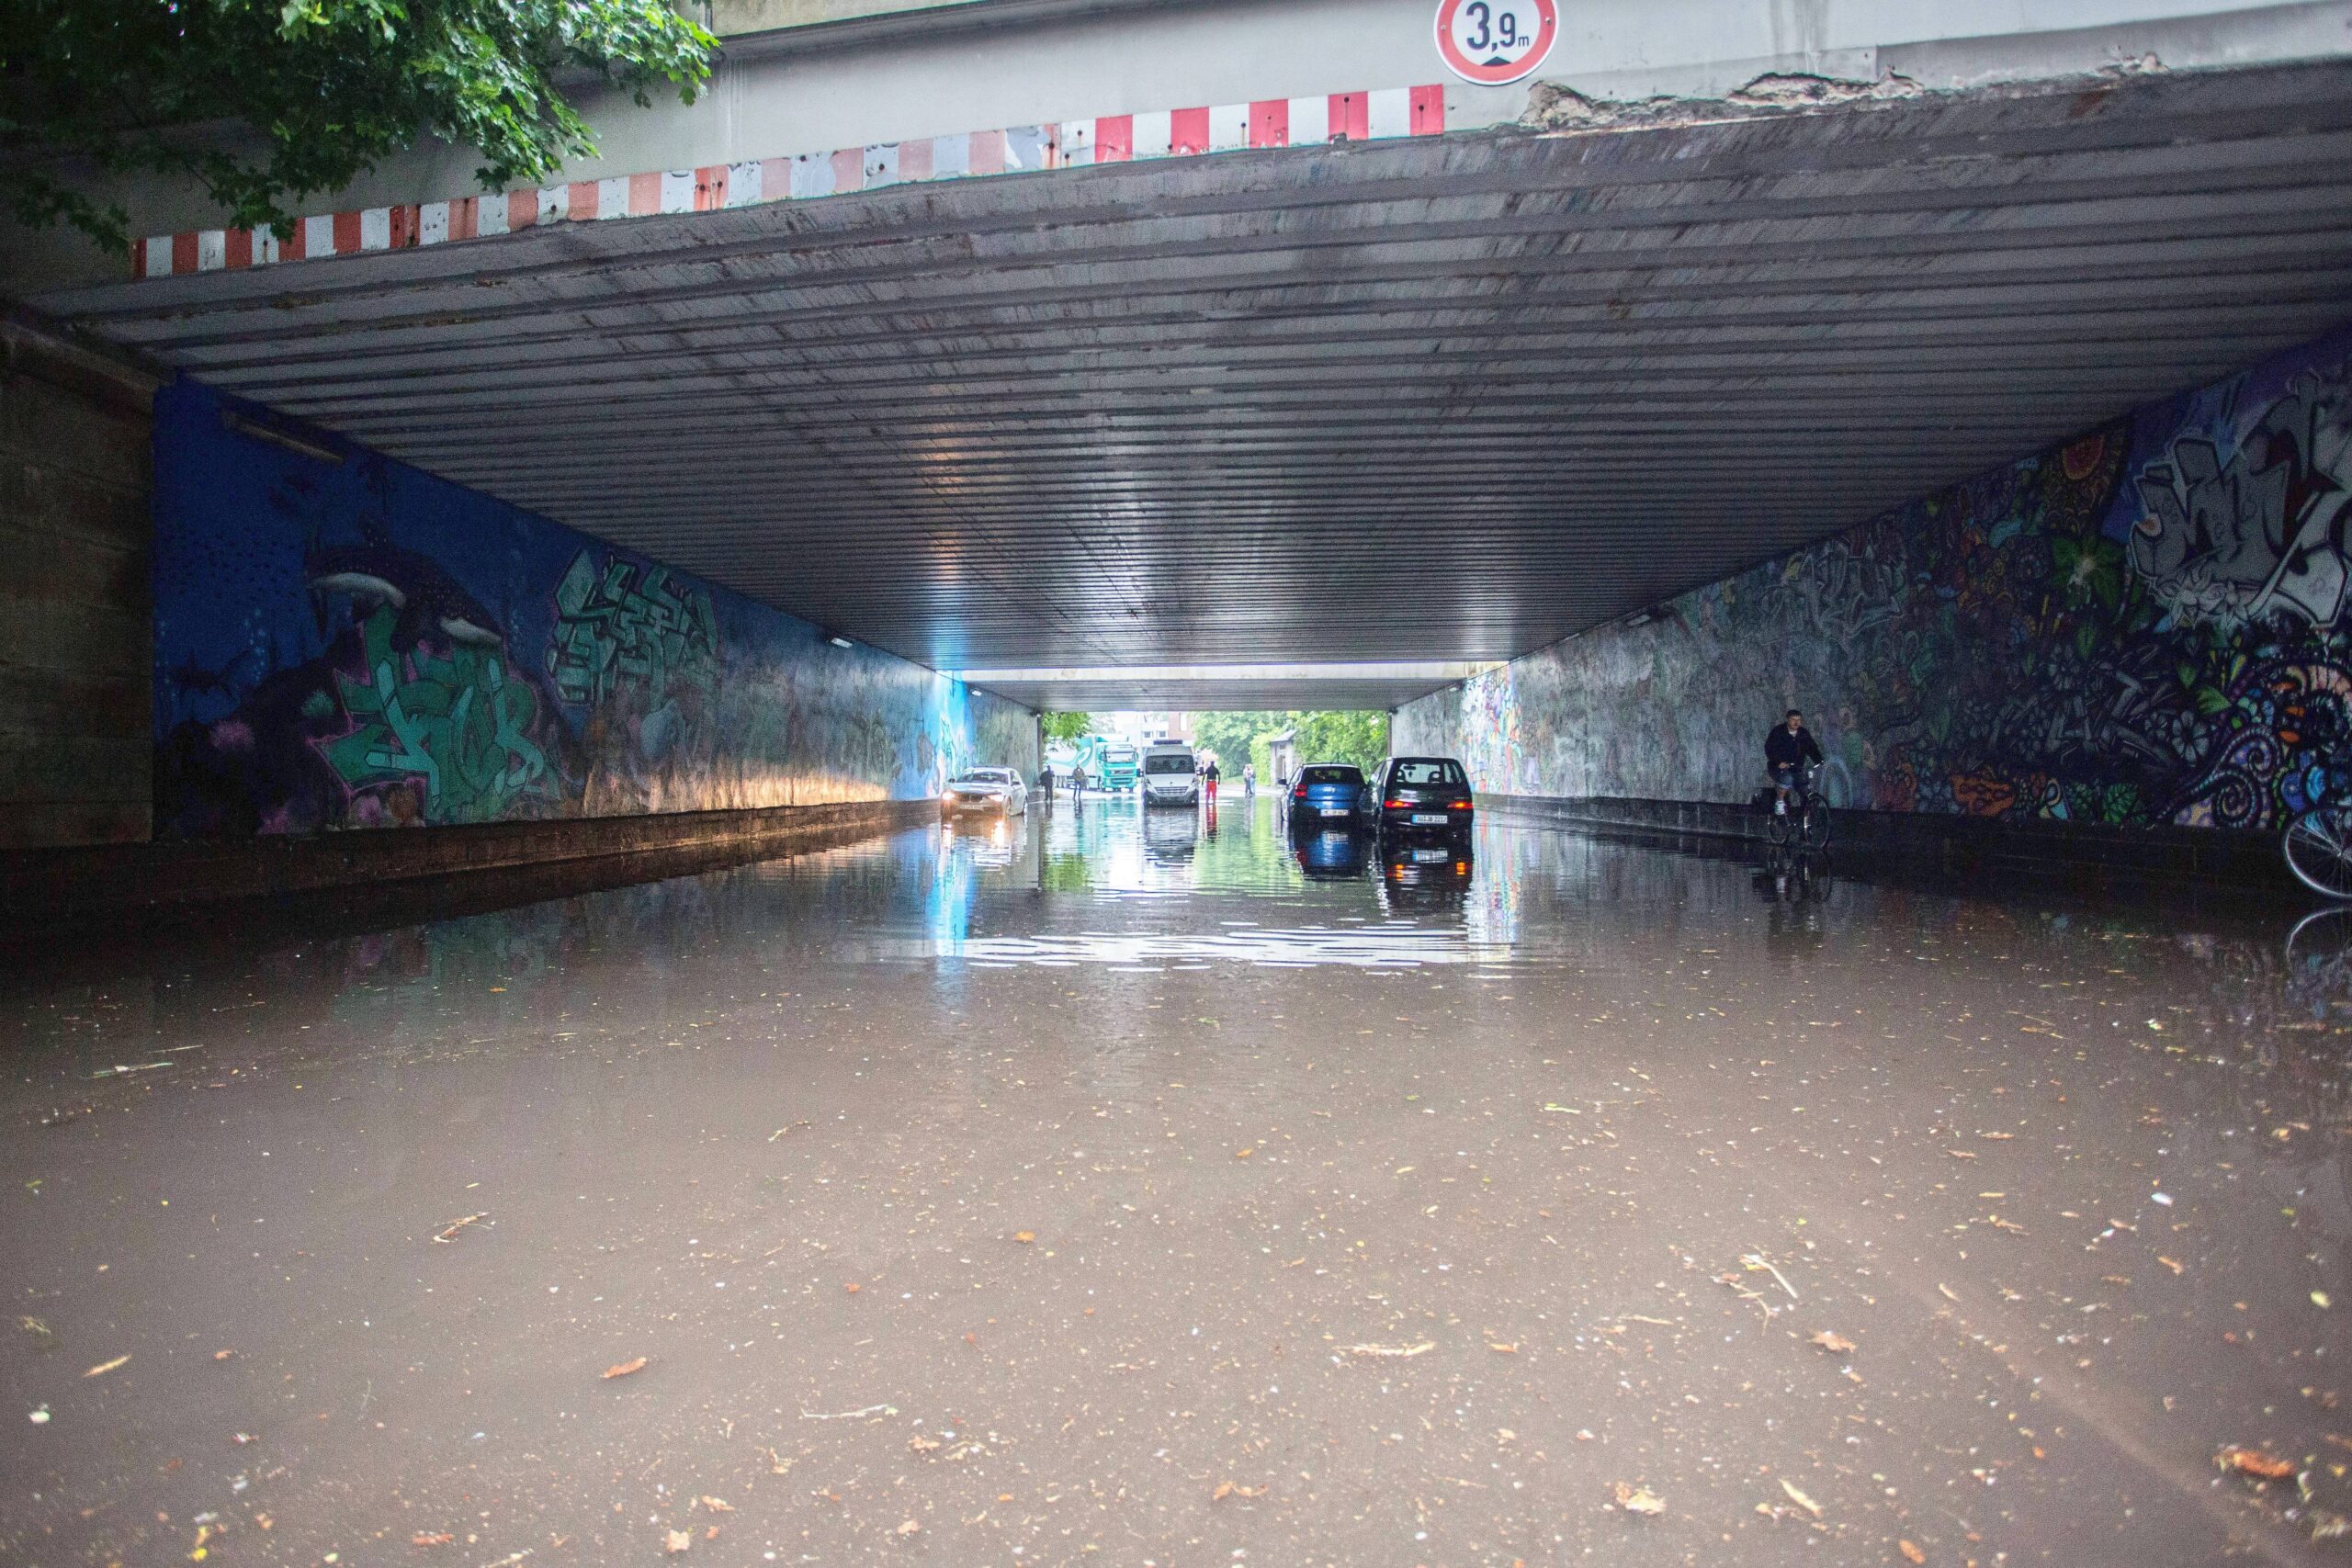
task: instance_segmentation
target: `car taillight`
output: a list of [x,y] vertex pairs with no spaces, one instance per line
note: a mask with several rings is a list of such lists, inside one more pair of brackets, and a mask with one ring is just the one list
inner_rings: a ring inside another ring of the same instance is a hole
[[1468,799],[1458,799],[1449,803],[1449,809],[1460,811],[1466,811],[1473,809],[1473,802]]
[[1293,795],[1295,799],[1302,800],[1306,799],[1307,792],[1305,784],[1301,784],[1294,788]]
[[1404,809],[1410,804],[1402,798],[1390,798],[1384,800],[1384,807],[1387,809]]

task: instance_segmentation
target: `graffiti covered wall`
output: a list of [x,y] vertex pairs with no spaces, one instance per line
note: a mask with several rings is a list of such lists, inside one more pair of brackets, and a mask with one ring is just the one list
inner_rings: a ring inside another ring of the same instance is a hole
[[1822,782],[1833,802],[1878,809],[2243,828],[2271,828],[2317,796],[2352,792],[2352,333],[2344,333],[1904,507],[1824,542],[1680,597],[1647,625],[1600,627],[1400,710],[1396,749],[1460,754],[1481,790],[1523,795],[1744,801],[1761,782],[1763,734],[1788,706],[1802,707],[1828,757]]
[[1035,715],[875,649],[835,649],[809,624],[383,457],[305,433],[306,451],[252,434],[272,418],[185,380],[155,399],[154,682],[157,836],[190,838],[925,797],[955,769],[980,761],[1037,771]]

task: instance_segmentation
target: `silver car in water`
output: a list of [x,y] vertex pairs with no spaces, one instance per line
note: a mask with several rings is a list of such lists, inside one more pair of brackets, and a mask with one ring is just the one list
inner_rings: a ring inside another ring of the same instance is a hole
[[1018,772],[1009,768],[980,767],[968,769],[947,783],[941,799],[943,818],[982,813],[1008,817],[1024,814],[1028,791]]

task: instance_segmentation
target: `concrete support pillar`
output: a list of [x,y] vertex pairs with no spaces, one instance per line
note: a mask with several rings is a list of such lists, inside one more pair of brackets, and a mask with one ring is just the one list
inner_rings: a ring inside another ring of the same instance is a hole
[[38,326],[0,319],[0,849],[145,840],[152,831],[150,402],[157,382]]

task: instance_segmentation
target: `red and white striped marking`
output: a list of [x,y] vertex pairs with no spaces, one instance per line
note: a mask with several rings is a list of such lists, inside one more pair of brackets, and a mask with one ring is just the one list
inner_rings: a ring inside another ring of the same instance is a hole
[[555,223],[701,211],[843,194],[904,184],[1225,152],[1442,134],[1444,129],[1444,89],[1431,85],[1096,118],[680,170],[634,175],[440,201],[380,207],[301,218],[282,243],[268,230],[201,230],[132,242],[132,276],[152,278],[468,240]]

